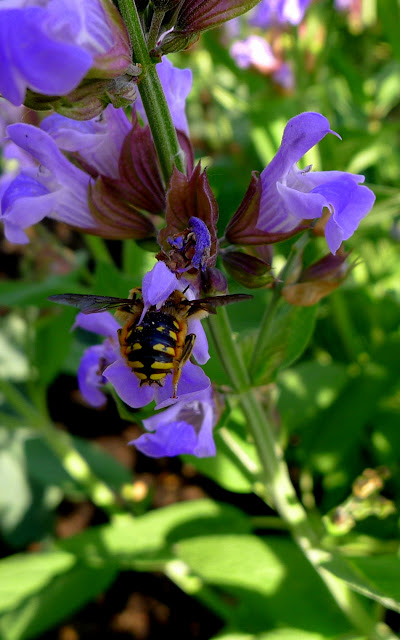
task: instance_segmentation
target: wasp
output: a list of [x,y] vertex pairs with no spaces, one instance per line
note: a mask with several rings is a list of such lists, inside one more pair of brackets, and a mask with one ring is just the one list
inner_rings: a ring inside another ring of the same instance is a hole
[[250,299],[254,296],[243,294],[213,296],[190,300],[180,290],[175,290],[165,301],[159,309],[152,305],[143,316],[144,306],[141,288],[132,288],[128,298],[120,298],[92,295],[68,294],[50,295],[49,300],[78,308],[84,314],[98,313],[115,308],[117,320],[123,325],[118,331],[118,335],[121,354],[132,371],[140,381],[140,385],[163,385],[168,374],[172,373],[173,398],[177,398],[177,389],[183,366],[192,355],[196,337],[195,333],[188,333],[188,321],[194,319],[202,319],[211,314],[215,314],[218,307]]

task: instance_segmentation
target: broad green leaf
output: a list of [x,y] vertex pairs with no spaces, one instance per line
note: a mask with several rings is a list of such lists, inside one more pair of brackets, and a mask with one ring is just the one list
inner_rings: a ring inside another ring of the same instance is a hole
[[59,372],[65,359],[68,354],[73,337],[71,330],[76,312],[76,310],[70,309],[65,309],[62,314],[52,315],[47,315],[40,318],[36,324],[35,331],[33,363],[37,369],[41,384],[47,385],[51,383]]
[[192,456],[180,456],[186,461],[190,463],[201,473],[209,477],[226,490],[241,493],[253,493],[254,475],[246,466],[238,460],[238,455],[244,459],[247,459],[249,464],[255,467],[254,463],[242,446],[244,443],[236,438],[236,437],[228,432],[229,440],[233,442],[235,447],[239,453],[235,455],[234,451],[227,445],[226,438],[222,435],[220,431],[216,431],[214,437],[215,442],[217,449],[217,455],[209,458],[195,458]]
[[310,307],[300,307],[283,304],[270,325],[264,338],[264,348],[257,351],[254,367],[252,374],[254,381],[259,383],[271,381],[279,370],[288,366],[300,356],[306,347],[313,332],[317,310],[317,305]]
[[348,624],[342,616],[324,585],[292,541],[286,538],[271,537],[262,539],[248,535],[221,535],[217,536],[210,534],[180,541],[175,545],[176,553],[207,585],[225,593],[226,600],[232,603],[232,612],[231,623],[234,629],[249,633],[260,633],[269,628],[277,627],[290,627],[314,634],[331,637],[349,630]]
[[[65,490],[71,489],[71,485],[76,489],[81,487],[75,485],[75,480],[71,478],[60,461],[42,438],[38,437],[33,437],[26,440],[24,444],[25,448],[26,461],[28,473],[38,482],[44,486],[49,485],[56,485],[61,487]],[[88,463],[94,474],[114,489],[119,490],[121,486],[132,482],[132,473],[101,447],[89,441],[73,436],[72,440],[76,449]]]
[[[71,567],[59,567],[58,571],[54,570],[54,564],[50,556],[56,552],[49,554],[41,554],[44,566],[42,571],[36,569],[35,574],[37,578],[36,589],[21,602],[17,607],[5,612],[0,617],[0,637],[5,640],[26,640],[37,637],[41,633],[57,624],[80,608],[108,587],[116,575],[116,568],[111,564],[101,567],[91,567],[78,563]],[[29,557],[25,553],[24,571],[29,571]],[[66,558],[65,565],[73,559],[69,554],[63,554]],[[20,574],[20,582],[24,584],[25,576]],[[48,565],[52,565],[53,571],[48,571]]]
[[379,18],[382,24],[384,35],[391,46],[393,52],[397,59],[400,59],[400,43],[399,41],[397,27],[400,21],[400,8],[397,0],[385,0],[378,3],[378,12]]
[[133,562],[160,558],[163,562],[172,558],[171,547],[178,540],[212,530],[218,532],[236,531],[241,533],[250,531],[251,525],[249,518],[241,512],[229,505],[216,503],[209,500],[197,500],[171,505],[146,514],[135,519],[128,515],[116,517],[110,524],[93,528],[59,543],[61,547],[85,558],[111,558],[119,562],[121,566],[131,566]]
[[28,339],[28,332],[27,321],[16,313],[11,313],[0,320],[0,378],[20,382],[25,381],[31,377],[32,373],[26,352],[26,348]]
[[19,553],[0,560],[0,613],[4,614],[5,611],[15,609],[26,599],[35,595],[51,582],[54,577],[71,569],[75,562],[74,556],[61,550],[44,553]]
[[330,407],[337,397],[347,380],[346,367],[340,363],[322,364],[315,362],[305,362],[281,372],[278,378],[278,386],[280,391],[277,405],[283,421],[289,432],[294,432],[299,425],[306,424],[321,411]]
[[0,473],[2,480],[0,487],[0,529],[4,537],[10,540],[14,538],[14,534],[16,529],[23,520],[31,504],[32,498],[32,492],[29,483],[20,439],[13,433],[8,434],[3,431],[0,452]]

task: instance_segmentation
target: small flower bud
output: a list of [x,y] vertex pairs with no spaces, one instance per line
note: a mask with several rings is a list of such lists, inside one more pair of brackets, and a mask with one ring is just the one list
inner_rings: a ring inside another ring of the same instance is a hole
[[339,252],[335,255],[329,254],[306,269],[302,273],[296,282],[286,285],[282,290],[282,295],[286,301],[295,306],[312,306],[328,295],[339,286],[345,280],[352,269],[355,265],[350,265],[346,264],[346,260],[350,253]]
[[201,273],[201,292],[204,294],[209,296],[227,293],[228,289],[228,285],[227,280],[225,276],[220,270],[215,267],[212,267]]
[[160,45],[153,49],[150,54],[152,58],[159,59],[162,55],[181,51],[187,49],[195,43],[199,39],[200,35],[199,33],[187,33],[175,30],[166,34],[162,40]]
[[232,278],[242,285],[248,288],[258,288],[271,286],[274,281],[274,279],[270,272],[272,266],[260,259],[240,251],[228,249],[221,252],[221,255],[224,267]]

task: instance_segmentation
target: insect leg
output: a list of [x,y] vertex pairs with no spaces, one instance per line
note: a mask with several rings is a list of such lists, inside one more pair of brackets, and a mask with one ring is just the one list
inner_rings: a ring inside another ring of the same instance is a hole
[[192,353],[194,346],[196,338],[196,334],[188,334],[185,339],[185,341],[182,349],[182,353],[179,361],[176,361],[176,366],[174,370],[173,377],[173,398],[177,398],[177,388],[181,375],[182,369],[184,365],[189,359]]

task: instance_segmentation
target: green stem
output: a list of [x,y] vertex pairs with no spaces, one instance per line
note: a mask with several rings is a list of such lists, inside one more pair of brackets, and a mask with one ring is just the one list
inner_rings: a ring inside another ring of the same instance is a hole
[[147,47],[150,52],[156,45],[158,37],[162,23],[165,13],[164,11],[157,11],[155,10],[153,14],[150,29],[148,34],[147,43]]
[[[217,315],[209,318],[208,322],[214,343],[230,382],[238,393],[238,398],[249,429],[257,449],[262,467],[262,478],[266,493],[270,497],[275,508],[279,514],[288,525],[296,542],[323,581],[338,605],[354,626],[371,640],[381,640],[395,637],[387,627],[380,628],[365,609],[357,595],[348,587],[346,583],[324,569],[323,563],[332,558],[332,554],[320,548],[319,524],[318,530],[308,517],[304,508],[300,502],[290,479],[288,469],[283,457],[283,452],[275,436],[273,427],[268,420],[256,390],[249,388],[249,379],[240,350],[234,339],[227,314],[225,309],[220,309]],[[335,556],[335,565],[348,573],[349,569],[345,560],[339,556]]]
[[98,506],[109,511],[114,511],[122,502],[105,483],[94,474],[86,461],[74,447],[71,437],[66,433],[54,427],[47,416],[40,412],[41,407],[36,407],[13,385],[5,380],[0,380],[0,390],[4,395],[8,403],[20,418],[20,425],[32,428],[43,437],[49,447],[55,454],[71,477],[83,488],[90,499]]
[[159,161],[162,174],[165,184],[167,184],[171,176],[174,166],[181,172],[185,172],[184,154],[180,148],[176,132],[161,84],[154,64],[150,58],[134,0],[119,0],[119,7],[129,33],[133,50],[134,62],[140,64],[143,70],[139,80],[138,86],[152,135]]

